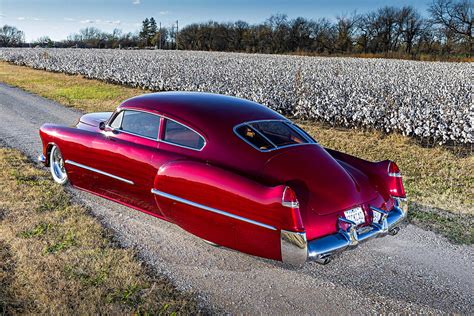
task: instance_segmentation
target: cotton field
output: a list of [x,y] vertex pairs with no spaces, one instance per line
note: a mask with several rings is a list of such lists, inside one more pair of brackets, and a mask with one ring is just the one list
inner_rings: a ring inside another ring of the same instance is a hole
[[282,113],[300,118],[326,122],[333,125],[356,128],[374,128],[388,132],[397,131],[405,135],[427,138],[442,143],[452,142],[472,144],[474,140],[474,68],[472,63],[449,63],[375,59],[331,58],[182,51],[145,51],[74,49],[0,49],[0,59],[36,68],[72,74],[81,74],[89,78],[155,90],[180,90],[213,92],[250,99],[268,106]]

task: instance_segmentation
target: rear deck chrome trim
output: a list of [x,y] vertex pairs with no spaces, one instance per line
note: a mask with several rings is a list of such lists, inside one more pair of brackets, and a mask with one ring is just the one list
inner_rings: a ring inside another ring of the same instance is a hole
[[68,164],[76,166],[90,171],[104,175],[115,179],[129,184],[134,185],[134,182],[112,174],[93,168],[79,163],[75,162],[71,160],[66,160],[65,163]]
[[179,202],[185,204],[205,210],[211,212],[225,216],[245,222],[258,226],[271,230],[277,230],[277,228],[260,222],[256,221],[240,216],[230,213],[214,208],[194,202],[165,192],[154,189],[152,189],[151,192],[156,195]]

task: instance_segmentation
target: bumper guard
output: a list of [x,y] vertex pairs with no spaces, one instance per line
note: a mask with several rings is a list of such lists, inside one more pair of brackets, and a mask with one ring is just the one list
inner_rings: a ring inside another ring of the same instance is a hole
[[370,206],[373,212],[379,212],[381,217],[378,223],[372,223],[368,226],[363,227],[358,229],[355,223],[341,216],[338,220],[344,223],[345,229],[340,228],[337,233],[329,235],[309,241],[306,240],[306,234],[281,230],[281,241],[282,261],[294,265],[301,265],[308,260],[324,264],[329,262],[334,254],[346,250],[356,247],[360,243],[364,242],[373,238],[383,237],[388,234],[395,235],[399,230],[401,225],[404,223],[407,216],[407,204],[406,200],[396,199],[396,204],[392,210],[388,212],[375,207]]

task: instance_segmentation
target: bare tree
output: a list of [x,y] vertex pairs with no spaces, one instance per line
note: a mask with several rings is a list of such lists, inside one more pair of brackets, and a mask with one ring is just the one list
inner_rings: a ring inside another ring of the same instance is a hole
[[355,12],[350,16],[346,16],[342,15],[337,17],[336,29],[337,31],[337,37],[335,45],[336,50],[343,53],[346,52],[351,52],[353,45],[353,36],[356,29],[356,26],[359,18]]
[[50,39],[51,38],[47,36],[43,36],[39,38],[31,43],[33,47],[39,46],[40,47],[47,47],[49,48],[54,46],[54,42]]
[[288,18],[286,14],[277,14],[271,16],[266,22],[267,26],[272,30],[271,34],[272,44],[271,51],[273,52],[280,53],[288,51],[288,47],[290,31],[289,27]]
[[312,41],[311,34],[311,22],[304,18],[298,17],[290,22],[290,48],[296,51],[309,50]]
[[432,22],[441,26],[460,39],[468,43],[469,49],[469,54],[473,54],[473,28],[474,18],[473,5],[472,1],[468,0],[453,1],[451,0],[434,0],[429,9]]
[[5,25],[0,29],[0,47],[6,47],[21,46],[21,45],[24,41],[24,33],[20,30],[13,26]]
[[420,36],[421,34],[423,20],[417,11],[411,6],[407,6],[400,9],[398,19],[398,29],[400,33],[402,40],[405,45],[405,52],[411,55],[412,50],[416,37]]

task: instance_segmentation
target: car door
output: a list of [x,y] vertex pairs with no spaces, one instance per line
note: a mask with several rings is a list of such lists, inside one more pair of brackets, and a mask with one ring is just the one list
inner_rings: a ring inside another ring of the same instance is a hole
[[100,159],[95,164],[97,169],[103,171],[96,186],[101,193],[113,199],[156,215],[160,215],[151,190],[158,168],[152,163],[158,147],[158,135],[160,127],[160,116],[152,113],[139,110],[131,110],[125,109],[115,114],[100,135],[93,140],[93,149],[100,154]]

